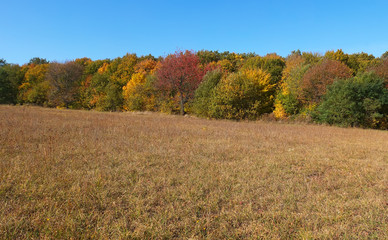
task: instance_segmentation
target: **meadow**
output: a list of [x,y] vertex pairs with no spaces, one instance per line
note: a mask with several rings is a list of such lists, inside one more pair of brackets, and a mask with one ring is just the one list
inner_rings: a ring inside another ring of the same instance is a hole
[[388,230],[388,131],[301,124],[288,124],[277,122],[212,120],[155,113],[117,113],[2,105],[0,109],[0,239],[176,239],[386,239]]

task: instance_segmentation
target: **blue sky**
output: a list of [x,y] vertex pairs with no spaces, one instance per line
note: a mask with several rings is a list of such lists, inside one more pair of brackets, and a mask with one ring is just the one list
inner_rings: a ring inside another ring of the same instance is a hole
[[34,57],[40,57],[52,61],[64,61],[87,56],[94,60],[124,56],[127,52],[145,55],[164,56],[178,49],[199,50],[203,49],[236,52],[254,52],[261,55],[274,52],[286,57],[292,50],[309,51],[323,53],[328,50],[342,49],[347,53],[367,52],[378,57],[388,49],[388,1],[340,1],[313,1],[271,0],[255,1],[201,1],[152,1],[96,1],[68,0],[34,1],[0,0],[0,58],[5,58],[7,62],[24,64]]

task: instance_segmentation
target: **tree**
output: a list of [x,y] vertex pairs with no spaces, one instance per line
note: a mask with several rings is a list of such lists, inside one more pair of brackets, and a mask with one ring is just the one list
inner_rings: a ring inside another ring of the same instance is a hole
[[50,64],[40,64],[36,65],[32,63],[31,65],[23,66],[26,72],[25,71],[24,79],[22,83],[19,87],[18,98],[19,103],[31,103],[35,104],[42,105],[47,103],[50,86],[49,82],[46,80],[45,75]]
[[292,52],[285,60],[285,67],[283,68],[282,77],[282,82],[289,77],[291,71],[295,68],[296,68],[305,63],[305,59],[302,56],[300,50],[296,51],[292,51]]
[[379,64],[369,69],[374,72],[383,79],[384,79],[385,83],[385,87],[388,88],[388,58],[386,58]]
[[83,73],[84,67],[80,64],[76,63],[75,61],[71,61],[63,64],[57,63],[51,63],[48,70],[46,74],[46,78],[49,82],[51,87],[51,91],[49,97],[50,103],[56,106],[63,106],[67,108],[69,107],[69,105],[75,101],[78,89]]
[[116,84],[121,86],[122,87],[126,85],[130,80],[132,76],[133,73],[135,73],[135,69],[134,68],[137,63],[138,59],[136,55],[137,54],[127,54],[121,58],[117,58],[112,61],[109,65],[107,69],[107,71],[109,71],[110,76],[110,80]]
[[205,75],[202,82],[199,86],[195,92],[195,94],[193,104],[193,110],[196,115],[201,116],[210,116],[209,112],[210,110],[210,104],[214,95],[214,90],[223,77],[223,73],[218,69],[212,71],[210,71]]
[[86,67],[93,62],[92,61],[90,58],[85,57],[83,58],[78,58],[74,60],[76,63],[84,67]]
[[49,63],[46,59],[42,58],[35,57],[31,59],[30,60],[28,64],[29,65],[34,65],[47,64]]
[[173,54],[168,55],[162,62],[160,67],[156,73],[158,81],[157,80],[157,85],[161,90],[166,92],[173,96],[178,95],[179,99],[180,111],[181,115],[185,115],[185,105],[193,96],[194,92],[200,83],[204,74],[204,70],[199,67],[199,58],[194,52],[185,50],[185,52],[177,51]]
[[17,101],[18,86],[20,85],[23,79],[24,75],[24,73],[19,65],[10,64],[7,64],[0,66],[0,104],[15,104]]
[[358,73],[364,72],[366,71],[378,63],[378,59],[377,59],[372,55],[370,55],[366,53],[360,52],[362,53],[357,53],[349,55],[348,62],[347,60],[347,65],[354,71],[354,75],[356,75]]
[[347,65],[348,63],[349,56],[342,51],[342,49],[338,49],[338,50],[334,52],[333,50],[331,51],[327,51],[324,56],[327,59],[338,61],[339,61]]
[[286,118],[289,116],[298,114],[302,108],[302,104],[298,98],[298,94],[300,90],[303,77],[307,70],[309,69],[310,65],[304,65],[301,63],[294,65],[294,61],[291,61],[292,67],[286,67],[287,71],[287,74],[284,74],[285,78],[284,78],[276,97],[275,104],[275,108],[274,113],[276,118]]
[[344,79],[348,78],[352,76],[352,70],[343,63],[333,60],[325,59],[318,64],[311,67],[304,75],[302,79],[301,88],[298,97],[305,105],[313,105],[318,103],[321,101],[321,97],[325,94],[327,86],[333,83],[337,79]]
[[135,65],[135,72],[132,76],[129,82],[123,88],[124,108],[125,110],[134,111],[155,110],[156,100],[155,101],[156,90],[154,87],[154,77],[153,75],[158,67],[158,62],[151,58],[146,58]]
[[306,64],[310,64],[312,65],[316,64],[320,61],[322,60],[322,56],[321,55],[317,53],[308,52],[304,52],[303,51],[302,56]]
[[388,57],[388,51],[386,51],[386,52],[382,54],[381,59],[387,59]]
[[239,119],[257,119],[261,114],[272,112],[273,102],[273,97],[272,93],[275,85],[270,83],[270,74],[260,69],[249,69],[230,74],[227,78],[220,81],[214,91],[214,95],[212,98],[210,105],[210,116],[216,118]]
[[[92,80],[94,75],[104,66],[105,70],[106,70],[110,62],[109,58],[104,60],[100,60],[92,61],[85,66],[84,71],[78,92],[78,103],[82,108],[91,109],[95,107],[96,99],[95,90],[93,87]],[[103,72],[102,69],[101,72]]]
[[123,87],[124,107],[125,110],[134,111],[142,111],[146,110],[150,111],[155,110],[156,102],[156,90],[154,87],[154,75],[147,75],[143,73],[133,73],[131,80],[127,84],[127,85]]
[[137,73],[150,74],[154,74],[158,67],[159,67],[159,63],[153,59],[151,59],[147,58],[137,63],[134,67],[135,72]]
[[223,59],[223,55],[217,51],[214,51],[202,50],[197,52],[197,56],[199,57],[201,64],[208,64],[212,62],[217,62]]
[[7,64],[6,61],[7,60],[1,59],[0,60],[0,67],[2,67],[6,65]]
[[358,126],[388,129],[388,89],[384,88],[383,81],[382,79],[373,73],[362,73],[351,79],[339,80],[329,87],[328,91],[324,97],[324,100],[317,109],[316,120],[325,123],[343,126]]
[[271,74],[271,84],[278,84],[280,81],[282,77],[282,72],[285,66],[285,62],[283,58],[275,54],[270,55],[270,54],[264,57],[262,57],[258,56],[247,59],[243,66],[242,65],[241,69],[250,69],[252,70],[258,68],[263,70]]

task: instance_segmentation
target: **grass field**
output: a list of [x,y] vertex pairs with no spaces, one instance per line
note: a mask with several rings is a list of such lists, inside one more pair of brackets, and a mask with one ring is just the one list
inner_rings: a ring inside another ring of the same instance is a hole
[[30,238],[37,239],[68,238],[79,239],[92,238],[115,239],[127,238],[134,239],[324,239],[387,239],[388,223],[388,131],[337,128],[322,126],[256,122],[217,121],[152,113],[108,113],[50,109],[31,107],[0,106],[0,239]]

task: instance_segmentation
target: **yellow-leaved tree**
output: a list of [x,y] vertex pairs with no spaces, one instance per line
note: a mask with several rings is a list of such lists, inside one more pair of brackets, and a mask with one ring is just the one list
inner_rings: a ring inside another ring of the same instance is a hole
[[133,73],[135,73],[135,69],[134,68],[137,63],[138,59],[136,55],[137,54],[127,54],[121,58],[118,58],[112,61],[112,63],[108,65],[108,70],[110,73],[110,81],[111,81],[118,84],[123,86],[127,84],[130,80],[132,76]]
[[270,83],[271,79],[271,75],[268,73],[260,69],[246,69],[236,73],[232,73],[226,78],[220,81],[215,90],[210,105],[210,116],[215,118],[238,119],[256,119],[261,115],[265,113],[270,113],[272,110],[275,85]]
[[305,62],[305,59],[299,51],[294,52],[287,57],[285,62],[285,66],[282,73],[282,77],[278,93],[275,100],[274,106],[275,108],[273,113],[274,113],[275,118],[281,119],[285,119],[294,114],[298,113],[300,106],[297,96],[299,90],[300,82],[304,74],[307,70],[309,66],[304,66]]
[[45,76],[49,66],[49,64],[34,64],[27,66],[28,69],[25,74],[24,80],[19,87],[19,93],[18,98],[20,103],[31,103],[41,105],[47,103],[50,86],[50,84],[45,78]]
[[152,59],[145,59],[134,66],[135,72],[131,78],[123,88],[124,109],[128,111],[152,111],[156,110],[156,90],[154,86],[154,81],[155,79],[153,75],[158,67],[158,62]]

